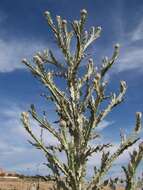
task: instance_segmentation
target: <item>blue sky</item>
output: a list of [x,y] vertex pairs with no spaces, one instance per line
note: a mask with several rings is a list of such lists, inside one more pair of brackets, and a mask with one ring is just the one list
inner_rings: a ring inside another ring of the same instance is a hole
[[[16,0],[11,1],[5,0],[1,0],[0,3],[0,153],[0,167],[10,170],[14,170],[26,173],[28,171],[35,172],[38,165],[45,159],[27,143],[28,136],[22,127],[20,120],[20,113],[28,108],[31,103],[45,107],[50,111],[49,116],[52,121],[54,118],[54,111],[50,105],[45,105],[45,101],[41,99],[40,95],[44,90],[39,84],[23,66],[21,62],[22,57],[31,58],[35,52],[49,47],[54,49],[57,53],[52,34],[50,32],[43,15],[44,11],[49,10],[53,16],[59,15],[71,21],[79,17],[79,11],[83,8],[88,9],[89,18],[87,27],[91,25],[100,26],[103,28],[101,37],[90,50],[94,56],[95,63],[99,64],[103,56],[111,56],[113,51],[113,45],[117,42],[121,44],[121,50],[120,57],[109,74],[109,78],[110,84],[109,89],[117,91],[120,80],[126,80],[128,85],[125,103],[119,106],[102,124],[103,132],[106,139],[112,139],[113,143],[117,144],[119,140],[119,129],[124,128],[128,132],[133,128],[135,121],[135,111],[143,111],[143,25],[143,0],[84,0],[72,0],[72,2],[67,0],[32,0],[28,1]],[[121,161],[124,163],[127,155]],[[55,142],[52,138],[50,142]]]

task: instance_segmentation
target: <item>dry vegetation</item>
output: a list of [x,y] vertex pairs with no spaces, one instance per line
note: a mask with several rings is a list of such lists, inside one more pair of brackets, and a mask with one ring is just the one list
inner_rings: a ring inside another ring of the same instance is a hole
[[[35,183],[37,187],[38,185],[38,181],[29,180],[19,179],[0,179],[0,190],[33,190],[32,185]],[[39,190],[51,190],[52,187],[52,183],[48,182],[39,182]],[[118,190],[124,190],[124,188],[120,187],[119,186]],[[103,189],[105,190],[109,190],[111,188],[105,188],[107,189]]]
[[[37,187],[38,185],[38,181],[29,180],[19,179],[0,179],[0,190],[33,190],[35,189],[31,187],[35,184]],[[52,186],[52,184],[48,182],[39,182],[39,190],[50,190]]]

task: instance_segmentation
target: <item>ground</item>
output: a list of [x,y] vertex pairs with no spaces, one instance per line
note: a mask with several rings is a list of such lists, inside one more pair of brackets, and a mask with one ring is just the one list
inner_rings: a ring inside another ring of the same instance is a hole
[[[41,182],[36,181],[29,179],[31,180],[17,179],[0,179],[0,190],[36,190],[36,185],[37,187],[39,183],[39,190],[51,190],[52,186],[53,185],[49,182],[43,182],[39,181]],[[123,188],[119,188],[118,190],[124,190]],[[111,190],[109,189],[105,188],[107,189],[103,189],[106,190]]]
[[35,182],[32,180],[16,179],[0,179],[0,190],[37,190],[33,187],[36,186],[38,186],[38,182],[39,184],[39,188],[40,186],[39,190],[50,190],[52,185],[51,183],[41,182],[35,181]]

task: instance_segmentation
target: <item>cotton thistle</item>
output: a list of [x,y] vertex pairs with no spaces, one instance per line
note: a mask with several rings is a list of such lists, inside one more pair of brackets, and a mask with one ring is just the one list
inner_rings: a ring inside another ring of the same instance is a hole
[[[34,105],[31,105],[29,112],[22,112],[22,121],[25,128],[32,138],[34,142],[31,142],[32,145],[44,152],[47,161],[47,165],[51,171],[51,175],[49,175],[49,179],[54,180],[53,187],[56,190],[101,190],[103,187],[108,185],[112,188],[116,188],[117,184],[120,179],[114,178],[115,179],[108,178],[107,174],[120,155],[139,140],[139,133],[141,130],[141,120],[142,114],[139,112],[136,113],[136,123],[134,131],[128,137],[121,130],[121,143],[117,150],[113,153],[109,151],[110,144],[94,143],[96,139],[100,137],[96,130],[101,122],[105,119],[108,114],[124,100],[124,96],[127,89],[126,81],[120,81],[120,88],[118,93],[105,94],[108,85],[108,81],[105,81],[105,76],[117,59],[119,54],[120,45],[116,44],[111,58],[104,57],[101,67],[95,66],[92,58],[88,59],[85,59],[87,55],[86,49],[94,42],[98,39],[102,30],[100,26],[96,27],[92,27],[88,30],[84,27],[87,20],[87,12],[84,8],[80,13],[80,19],[73,21],[71,27],[68,27],[68,21],[58,16],[56,17],[56,21],[54,22],[49,11],[45,11],[45,16],[48,24],[54,34],[57,44],[63,55],[64,59],[63,64],[59,61],[51,50],[47,50],[42,52],[38,52],[33,58],[33,64],[29,63],[26,59],[22,61],[48,90],[50,94],[44,93],[44,98],[49,101],[50,100],[54,105],[58,119],[54,122],[56,126],[49,122],[46,114],[44,113],[43,117],[38,113]],[[127,167],[123,166],[126,178],[125,183],[125,190],[136,190],[136,183],[134,180],[135,172],[141,161],[143,156],[143,143],[139,143],[139,150],[134,150],[130,155],[131,159]],[[34,134],[29,121],[29,113],[37,123],[38,123],[40,128],[46,130],[51,133],[58,142],[56,145],[46,145],[41,137],[40,139]],[[97,170],[97,166],[93,167],[94,171],[93,177],[87,181],[86,176],[88,172],[88,159],[94,154],[98,154],[102,154],[101,163]],[[86,72],[81,72],[80,67],[83,60],[87,63]],[[74,53],[71,49],[71,42],[73,38],[77,45],[74,48]],[[59,88],[56,81],[62,82],[64,81],[65,88]],[[62,159],[59,155],[62,152],[65,156],[67,161],[64,163]],[[48,64],[52,64],[55,69],[52,70],[48,69]],[[60,77],[64,78],[60,81]],[[107,180],[104,178],[107,176]]]

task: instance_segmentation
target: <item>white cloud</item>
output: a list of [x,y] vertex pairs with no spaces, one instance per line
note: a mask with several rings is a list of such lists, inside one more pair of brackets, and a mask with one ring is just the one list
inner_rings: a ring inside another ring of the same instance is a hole
[[132,41],[135,41],[143,39],[143,19],[141,19],[141,20],[137,26],[137,27],[133,30],[134,31],[129,34]]
[[[27,142],[28,138],[30,141],[30,137],[22,125],[22,123],[20,120],[20,116],[23,110],[20,106],[12,104],[10,104],[5,107],[1,107],[0,112],[1,117],[0,121],[1,125],[0,132],[1,133],[0,137],[0,150],[1,154],[0,159],[1,167],[3,167],[9,170],[22,171],[26,172],[25,167],[24,169],[25,166],[31,170],[31,171],[35,171],[36,164],[45,162],[45,160],[43,154],[40,150],[38,151]],[[47,145],[48,144],[53,144],[57,143],[55,138],[49,133],[44,132],[44,136],[43,137]],[[38,135],[39,137],[40,131],[38,125],[33,121],[31,121],[31,125],[33,126],[33,130],[37,137]]]
[[[3,120],[1,121],[1,125],[3,129],[3,135],[7,136],[7,130],[9,130],[9,132],[11,135],[12,136],[17,136],[19,138],[23,138],[21,139],[25,140],[30,137],[29,136],[25,129],[24,129],[23,125],[21,121],[21,113],[25,110],[20,107],[20,106],[12,104],[8,106],[1,109],[0,112],[1,117],[2,115]],[[30,123],[34,133],[38,138],[40,135],[40,127],[39,127],[37,122],[31,118],[30,119]],[[43,138],[44,138],[46,143],[54,144],[56,143],[56,139],[48,132],[44,130],[44,133]],[[5,133],[4,131],[5,129]]]
[[143,71],[143,51],[142,47],[132,47],[134,48],[129,47],[125,47],[125,49],[123,53],[121,53],[119,61],[119,63],[117,63],[114,69],[114,71],[116,71],[120,72],[128,70],[137,69],[139,71]]
[[135,28],[134,30],[126,34],[122,44],[123,48],[121,52],[120,58],[119,60],[119,64],[117,64],[117,67],[116,67],[119,72],[133,69],[137,69],[137,70],[142,72],[143,70],[143,48],[142,44],[139,43],[140,40],[143,40],[143,19],[141,19],[139,23]]
[[115,122],[111,121],[104,120],[100,123],[99,124],[96,129],[96,131],[101,131],[105,128],[113,124]]
[[19,69],[23,68],[23,66],[21,62],[22,59],[26,57],[27,58],[32,56],[35,52],[40,50],[44,48],[46,46],[41,42],[40,42],[32,40],[26,39],[21,40],[19,39],[8,41],[0,38],[0,72],[10,72],[16,70],[14,69]]
[[[19,147],[15,145],[10,144],[7,142],[2,142],[0,139],[0,144],[1,144],[0,148],[1,154],[0,160],[1,166],[2,167],[7,170],[11,171],[22,172],[27,172],[27,168],[29,168],[29,171],[34,172],[35,172],[37,164],[41,164],[45,162],[47,162],[46,161],[43,154],[42,155],[41,151],[37,151],[37,150],[31,147]],[[43,172],[46,173],[46,170]]]
[[[143,40],[143,19],[141,19],[139,23],[133,28],[135,29],[128,32],[124,32],[124,25],[122,25],[122,32],[120,36],[119,43],[121,43],[121,51],[119,57],[119,59],[117,60],[113,70],[113,73],[116,73],[125,71],[129,71],[135,69],[136,69],[136,71],[142,72],[143,70],[143,44],[142,46],[141,40]],[[124,22],[123,20],[122,22]]]

